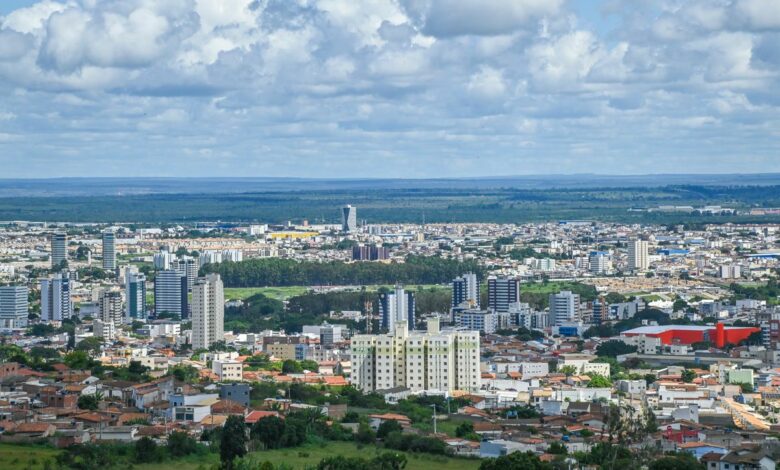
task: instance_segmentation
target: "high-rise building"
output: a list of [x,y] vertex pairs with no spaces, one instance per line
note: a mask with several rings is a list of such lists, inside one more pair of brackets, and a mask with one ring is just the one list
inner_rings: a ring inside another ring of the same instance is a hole
[[454,314],[455,321],[455,325],[462,328],[479,331],[488,334],[495,333],[499,325],[499,314],[491,310],[485,310],[468,309],[459,311]]
[[218,274],[209,274],[204,277],[198,278],[193,286],[192,307],[192,341],[193,349],[208,349],[211,344],[224,340],[224,302],[223,283]]
[[648,269],[649,265],[648,252],[648,242],[643,240],[631,240],[628,245],[628,267],[632,270],[644,271]]
[[52,278],[40,280],[41,300],[41,321],[61,321],[64,319],[68,319],[73,315],[74,311],[71,295],[71,281],[68,275],[57,273]]
[[514,278],[490,276],[488,279],[488,308],[496,312],[503,313],[508,312],[511,304],[519,301],[520,289],[520,284],[519,280]]
[[115,235],[113,231],[108,230],[103,232],[102,237],[102,266],[104,270],[114,270],[116,267],[116,258]]
[[388,259],[390,253],[388,248],[374,245],[357,245],[353,247],[352,254],[352,260],[361,261],[369,261],[384,260]]
[[171,269],[171,264],[174,258],[174,257],[170,252],[166,251],[160,251],[153,256],[153,260],[155,269],[162,270],[166,270]]
[[59,267],[63,261],[67,261],[67,234],[60,232],[58,232],[51,235],[51,266],[55,268]]
[[551,324],[554,326],[562,326],[565,324],[581,321],[580,312],[580,296],[570,291],[563,291],[549,296],[549,303]]
[[146,319],[146,276],[141,273],[133,271],[129,266],[125,271],[125,285],[126,307],[125,317],[128,322],[136,319],[141,320]]
[[473,392],[479,390],[481,382],[480,362],[480,340],[478,331],[452,330],[439,331],[439,319],[431,319],[425,332],[409,331],[406,322],[396,323],[390,333],[378,335],[355,335],[351,341],[351,351],[352,371],[350,380],[359,389],[365,392],[403,387],[409,388],[412,392],[427,391],[449,393],[459,390]]
[[468,303],[468,308],[479,309],[480,303],[479,287],[477,275],[473,273],[467,273],[453,280],[452,285],[452,296],[451,305],[454,309],[464,303]]
[[21,328],[27,326],[28,320],[28,311],[29,307],[28,300],[28,288],[25,286],[0,286],[0,328]]
[[174,259],[171,264],[171,268],[176,270],[186,277],[187,281],[187,290],[191,292],[195,279],[197,278],[199,269],[199,260],[195,258],[187,256],[178,259]]
[[123,321],[123,314],[121,293],[118,291],[103,291],[100,296],[99,305],[99,316],[101,321],[105,323],[111,323],[116,327],[120,326]]
[[415,296],[413,292],[406,292],[402,286],[396,285],[394,290],[385,294],[380,294],[381,323],[380,327],[389,331],[396,322],[405,321],[413,330],[415,323]]
[[357,208],[350,205],[345,205],[347,206],[342,207],[342,231],[348,233],[352,233],[357,232]]
[[187,288],[187,277],[178,271],[170,269],[157,272],[154,283],[155,313],[158,317],[164,313],[171,314],[178,318],[185,319],[189,317],[188,293]]
[[590,253],[588,260],[589,260],[589,269],[591,273],[596,274],[604,274],[608,272],[611,268],[609,254],[604,252],[594,251]]

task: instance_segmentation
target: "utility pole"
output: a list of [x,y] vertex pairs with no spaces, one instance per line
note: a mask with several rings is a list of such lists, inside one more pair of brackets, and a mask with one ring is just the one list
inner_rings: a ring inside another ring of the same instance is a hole
[[437,434],[437,424],[436,405],[434,404],[429,405],[433,408],[433,424],[434,434]]

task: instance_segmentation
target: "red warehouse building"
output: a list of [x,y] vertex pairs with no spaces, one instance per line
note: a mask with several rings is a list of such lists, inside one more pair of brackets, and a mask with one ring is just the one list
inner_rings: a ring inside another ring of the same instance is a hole
[[708,341],[721,348],[728,344],[735,345],[746,339],[752,334],[761,330],[755,327],[725,327],[721,322],[714,326],[697,326],[681,325],[647,326],[637,328],[623,332],[622,335],[628,337],[641,335],[659,338],[664,345],[677,344],[692,344],[698,342]]

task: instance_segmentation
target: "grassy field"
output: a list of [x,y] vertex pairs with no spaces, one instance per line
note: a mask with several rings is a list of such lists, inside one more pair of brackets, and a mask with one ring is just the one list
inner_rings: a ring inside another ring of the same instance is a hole
[[[250,454],[251,458],[257,462],[269,461],[275,465],[283,463],[295,469],[314,468],[322,459],[333,456],[358,457],[369,459],[386,450],[373,446],[359,447],[355,444],[350,442],[330,442],[323,445],[308,445],[297,448],[255,452]],[[480,460],[450,458],[425,454],[407,454],[408,463],[405,469],[412,470],[476,470],[480,465]],[[209,469],[211,465],[218,463],[218,454],[211,454],[204,458],[179,460],[175,462],[166,462],[158,464],[146,464],[133,466],[137,470],[160,470],[172,468],[179,470],[190,470]]]
[[14,469],[35,470],[42,469],[47,460],[53,461],[59,451],[53,448],[38,446],[16,445],[14,444],[0,443],[0,469]]

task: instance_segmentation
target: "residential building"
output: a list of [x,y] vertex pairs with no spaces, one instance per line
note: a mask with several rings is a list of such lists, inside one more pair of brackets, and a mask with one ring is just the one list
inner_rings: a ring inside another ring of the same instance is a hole
[[93,322],[93,335],[96,337],[103,338],[104,342],[109,343],[113,341],[116,337],[116,325],[112,322],[105,322],[99,319],[95,319]]
[[554,326],[562,326],[567,323],[577,322],[581,320],[580,313],[580,296],[570,291],[563,291],[549,296],[549,303],[551,324]]
[[467,273],[453,280],[452,285],[452,297],[451,306],[454,308],[466,303],[468,308],[479,309],[480,303],[479,286],[476,274],[472,273]]
[[27,326],[29,310],[28,299],[28,290],[27,286],[18,286],[11,285],[7,286],[0,286],[0,328],[21,328]]
[[474,330],[489,334],[497,331],[499,324],[499,314],[491,310],[484,310],[469,309],[460,311],[454,313],[455,326],[470,330]]
[[187,287],[187,277],[181,274],[178,270],[170,270],[157,271],[154,285],[155,313],[157,317],[164,313],[170,314],[177,318],[184,319],[189,318],[189,305]]
[[167,270],[171,269],[171,265],[174,258],[174,255],[167,251],[161,251],[153,256],[153,260],[155,268],[159,270]]
[[121,292],[117,291],[103,291],[100,296],[99,303],[99,314],[100,320],[106,323],[112,323],[115,327],[119,327],[123,321],[123,313]]
[[389,259],[390,254],[389,248],[373,245],[355,245],[352,250],[352,260],[357,261],[376,261]]
[[396,285],[393,291],[384,294],[380,294],[379,301],[380,299],[381,323],[380,328],[386,330],[390,330],[395,323],[402,321],[406,322],[413,330],[415,323],[415,310],[416,306],[415,301],[415,297],[413,292],[406,292],[402,286]]
[[439,319],[430,319],[427,331],[409,331],[406,322],[396,322],[392,333],[376,335],[357,335],[352,338],[351,349],[351,381],[356,387],[365,392],[394,389],[398,387],[407,388],[412,391],[433,391],[450,393],[456,390],[473,391],[479,390],[481,384],[479,331],[451,330],[439,331]]
[[136,319],[141,320],[146,319],[146,275],[133,270],[127,266],[125,273],[125,285],[126,307],[125,317],[128,322]]
[[609,254],[604,252],[594,251],[590,253],[588,260],[589,260],[589,269],[591,273],[599,275],[608,273],[611,268],[611,264]]
[[520,281],[515,278],[490,276],[487,281],[488,293],[488,308],[496,312],[504,313],[509,311],[510,305],[519,301],[520,289]]
[[56,268],[60,266],[63,261],[67,261],[67,246],[68,242],[66,233],[58,232],[51,235],[51,264],[52,268]]
[[243,365],[241,362],[233,360],[216,360],[212,362],[212,370],[217,376],[220,381],[241,381],[243,378]]
[[40,280],[41,302],[41,321],[60,321],[64,319],[68,319],[74,314],[74,308],[72,300],[71,289],[72,282],[68,276],[61,273],[57,273],[52,278]]
[[102,267],[106,270],[114,270],[116,267],[116,256],[115,235],[113,231],[107,230],[102,233]]
[[188,256],[186,256],[172,260],[171,269],[177,270],[182,275],[186,277],[187,283],[187,291],[192,291],[193,286],[198,274],[200,268],[198,259]]
[[192,339],[193,349],[207,349],[215,342],[224,340],[224,303],[223,283],[218,274],[209,274],[204,277],[198,278],[193,287],[192,306]]
[[629,242],[628,247],[628,268],[631,270],[643,271],[647,270],[649,266],[648,249],[648,242],[646,241],[637,239]]

